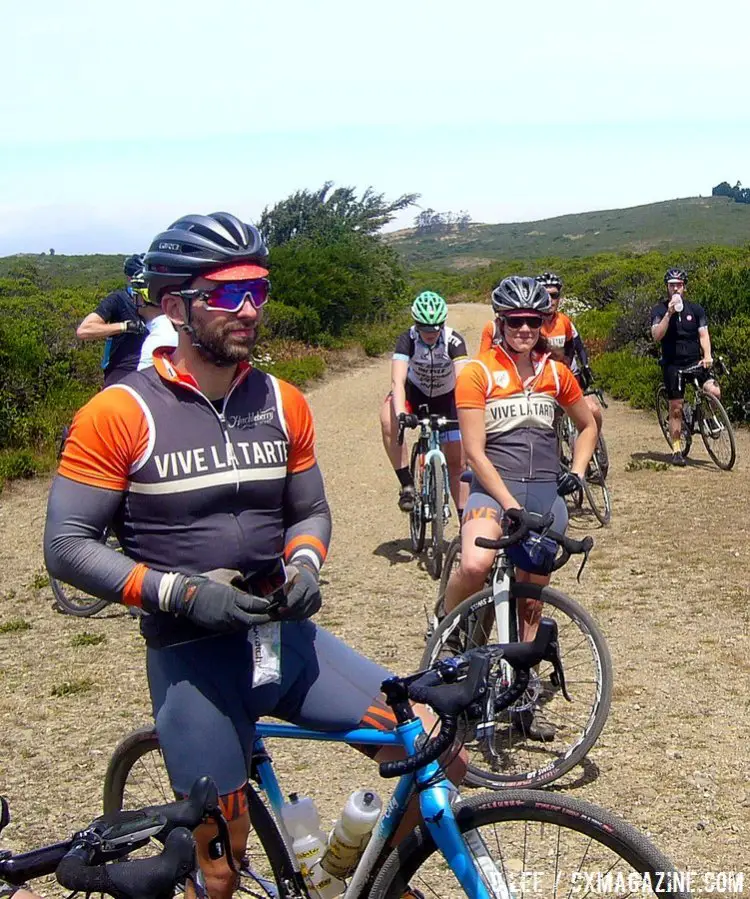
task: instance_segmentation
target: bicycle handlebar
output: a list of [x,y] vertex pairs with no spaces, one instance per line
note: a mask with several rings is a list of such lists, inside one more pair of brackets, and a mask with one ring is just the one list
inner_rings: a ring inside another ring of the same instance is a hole
[[[196,781],[187,798],[163,805],[147,807],[136,811],[121,811],[98,817],[85,829],[75,834],[71,839],[28,852],[0,859],[0,878],[14,885],[21,885],[28,880],[54,873],[68,855],[77,861],[67,863],[64,873],[73,867],[73,877],[78,877],[77,868],[96,862],[98,867],[103,867],[108,862],[123,858],[134,850],[143,846],[153,837],[166,845],[173,831],[184,831],[188,834],[206,819],[212,819],[216,824],[228,864],[236,871],[226,820],[220,809],[217,787],[211,778],[203,777]],[[184,856],[177,846],[179,840],[175,838],[162,868],[155,864],[154,872],[164,872],[169,864],[181,865]],[[129,893],[120,884],[117,895],[127,895],[138,899],[142,894],[134,891]],[[64,882],[69,888],[87,891],[99,891],[100,887],[71,886]],[[138,886],[140,875],[140,867],[132,868]]]
[[[459,426],[459,422],[455,419],[451,419],[435,414],[429,414],[422,417],[415,417],[413,422],[407,423],[407,416],[400,417],[398,423],[398,428],[397,441],[399,445],[403,444],[406,429],[414,429],[421,427],[430,430],[437,430],[441,432],[449,430],[456,430]],[[419,408],[421,413],[422,407]]]
[[178,881],[187,876],[195,869],[195,845],[191,832],[183,827],[176,827],[167,838],[162,853],[154,858],[130,860],[116,864],[102,864],[90,866],[96,851],[84,841],[76,843],[65,856],[57,868],[56,875],[58,882],[67,889],[87,893],[99,892],[134,899],[151,899],[171,896]]
[[479,547],[498,551],[519,543],[525,539],[531,532],[536,532],[553,540],[562,550],[562,554],[556,559],[552,571],[557,570],[565,565],[569,560],[571,555],[583,554],[587,556],[594,545],[593,537],[585,536],[582,540],[577,540],[551,530],[550,526],[554,519],[551,513],[543,515],[525,510],[509,509],[505,514],[512,522],[516,522],[516,526],[512,527],[509,534],[496,540],[480,537],[475,538],[475,544]]
[[[481,714],[481,704],[486,702],[490,667],[493,661],[503,658],[512,666],[516,675],[513,682],[495,700],[495,712],[506,709],[524,694],[530,677],[529,670],[544,659],[555,660],[559,663],[557,644],[557,626],[554,620],[542,618],[534,642],[502,644],[474,649],[455,659],[439,661],[429,669],[404,678],[389,678],[381,687],[391,705],[407,699],[431,706],[440,719],[441,727],[438,735],[412,755],[402,760],[383,762],[379,767],[381,778],[396,777],[411,773],[438,759],[452,745],[457,732],[459,716],[464,713],[471,715]],[[465,671],[465,677],[458,679]]]

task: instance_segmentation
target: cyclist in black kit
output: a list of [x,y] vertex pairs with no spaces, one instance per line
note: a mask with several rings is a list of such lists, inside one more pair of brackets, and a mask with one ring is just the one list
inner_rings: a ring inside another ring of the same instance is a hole
[[687,272],[676,268],[669,268],[664,277],[669,299],[656,305],[651,312],[651,332],[653,339],[661,343],[663,377],[669,401],[669,422],[672,447],[672,465],[684,467],[686,462],[681,452],[680,436],[681,432],[684,385],[679,379],[680,370],[700,362],[705,370],[698,378],[705,393],[719,400],[721,391],[710,370],[713,363],[710,339],[705,311],[701,305],[686,300],[684,296],[687,280]]
[[112,292],[101,301],[95,310],[87,315],[78,326],[76,333],[80,340],[106,339],[101,367],[104,371],[104,387],[116,383],[138,367],[143,342],[148,332],[145,323],[138,314],[135,295],[131,283],[133,278],[143,270],[143,254],[127,257],[123,268],[127,283],[125,287]]

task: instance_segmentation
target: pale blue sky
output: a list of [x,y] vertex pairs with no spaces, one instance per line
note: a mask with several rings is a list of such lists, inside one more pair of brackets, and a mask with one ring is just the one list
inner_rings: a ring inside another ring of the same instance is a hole
[[[263,208],[301,187],[315,188],[327,180],[363,188],[370,185],[392,197],[409,190],[421,193],[421,206],[469,212],[476,221],[522,221],[579,211],[620,207],[704,193],[721,179],[750,181],[750,116],[746,97],[750,60],[741,43],[750,32],[750,4],[733,0],[631,0],[627,5],[599,0],[543,0],[518,5],[491,0],[383,0],[366,6],[351,0],[127,0],[41,0],[24,4],[0,0],[4,50],[0,73],[0,255],[18,251],[125,252],[144,249],[153,234],[183,212],[227,209],[253,221]],[[408,225],[418,210],[409,211],[399,223]]]

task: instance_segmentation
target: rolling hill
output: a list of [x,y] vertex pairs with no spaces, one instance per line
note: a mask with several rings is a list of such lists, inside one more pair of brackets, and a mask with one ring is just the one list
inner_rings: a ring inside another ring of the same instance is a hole
[[410,263],[416,266],[434,268],[464,268],[482,265],[501,259],[539,259],[549,256],[564,258],[582,257],[601,252],[629,252],[641,253],[651,250],[687,249],[706,244],[742,245],[750,242],[750,204],[742,204],[725,197],[692,197],[627,208],[567,215],[534,222],[502,224],[472,224],[463,234],[455,231],[442,235],[417,236],[413,230],[402,230],[387,235],[388,242]]

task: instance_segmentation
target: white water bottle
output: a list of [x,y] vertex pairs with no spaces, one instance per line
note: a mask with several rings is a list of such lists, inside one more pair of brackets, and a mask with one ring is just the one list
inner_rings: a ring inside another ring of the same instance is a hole
[[317,864],[327,845],[326,837],[320,827],[320,817],[312,799],[308,797],[300,797],[295,793],[291,793],[290,802],[284,804],[281,809],[282,820],[292,840],[292,849],[299,862],[301,871],[311,895],[324,899],[332,899],[344,891],[346,885],[325,871]]
[[674,311],[679,314],[683,311],[684,305],[682,295],[676,292],[671,299],[676,300],[674,307]]
[[351,794],[341,814],[329,836],[326,850],[320,862],[321,867],[336,878],[348,877],[355,869],[364,851],[365,847],[382,811],[382,801],[374,791],[361,789]]

